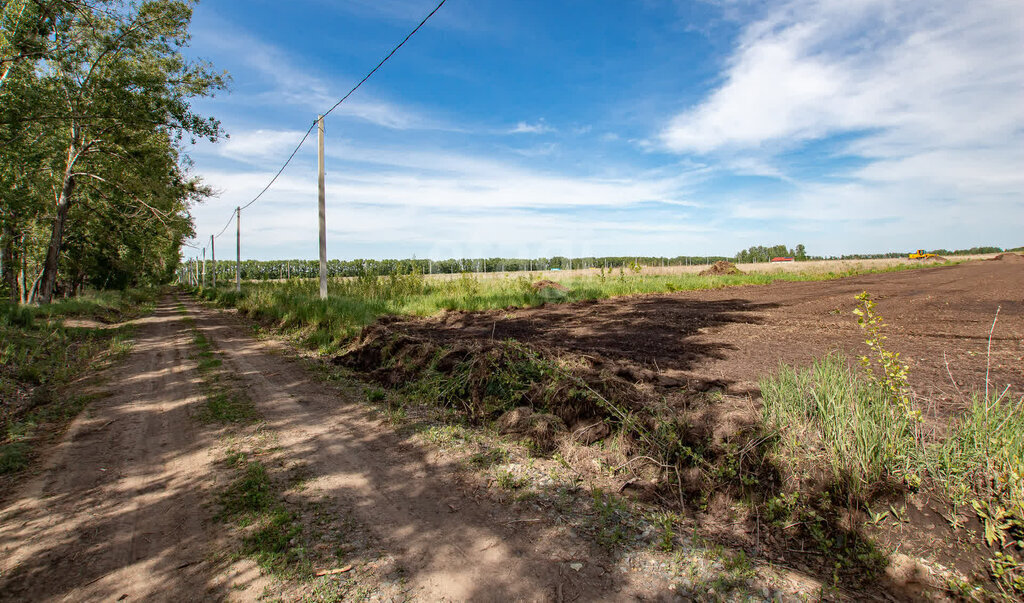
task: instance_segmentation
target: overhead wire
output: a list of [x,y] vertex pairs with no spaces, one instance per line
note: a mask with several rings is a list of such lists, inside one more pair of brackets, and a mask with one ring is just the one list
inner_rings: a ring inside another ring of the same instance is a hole
[[[431,12],[418,23],[416,27],[405,36],[390,52],[336,103],[322,115],[325,117],[331,113],[344,102],[405,45],[427,22],[433,16],[437,13],[447,0],[441,0]],[[294,158],[305,142],[312,131],[318,125],[316,120],[310,126],[284,163],[267,184],[256,196],[244,205],[240,206],[236,211],[247,209],[265,194],[276,181]],[[225,233],[235,215],[234,211],[224,227],[214,238],[218,238]]]
[[441,7],[445,4],[446,0],[441,0],[441,2],[386,56],[344,96],[324,114],[325,117],[332,112],[348,98],[398,51]]

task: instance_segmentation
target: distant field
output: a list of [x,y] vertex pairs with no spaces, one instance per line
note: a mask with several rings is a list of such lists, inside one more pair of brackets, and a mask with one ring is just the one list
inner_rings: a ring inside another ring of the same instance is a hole
[[[741,263],[735,265],[744,273],[770,273],[775,272],[821,274],[830,273],[866,272],[897,267],[918,267],[924,265],[933,265],[935,263],[904,258],[892,258],[843,260],[815,260],[799,262],[761,263]],[[589,268],[585,269],[534,271],[528,272],[501,272],[471,273],[477,276],[490,278],[513,277],[525,274],[531,274],[539,278],[555,280],[600,275],[600,268]],[[680,274],[697,274],[709,267],[706,263],[678,266],[643,266],[640,274],[669,276]],[[980,254],[976,255],[949,256],[945,258],[953,263],[989,259],[998,254]],[[433,274],[430,278],[449,278],[461,276],[458,274]],[[607,272],[618,275],[619,268],[611,268]],[[630,273],[629,269],[624,269],[626,273]]]

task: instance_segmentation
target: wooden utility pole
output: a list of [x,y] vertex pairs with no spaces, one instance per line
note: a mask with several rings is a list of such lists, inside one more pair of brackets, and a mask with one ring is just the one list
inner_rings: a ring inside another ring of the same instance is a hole
[[240,211],[241,207],[236,207],[236,268],[235,289],[239,294],[241,290],[240,285]]
[[318,195],[319,217],[319,295],[322,300],[327,300],[327,266],[326,233],[325,188],[324,127],[324,115],[318,115]]
[[217,268],[215,254],[215,248],[214,244],[215,238],[212,234],[210,238],[211,255],[212,271],[211,275],[212,277],[212,286],[215,290],[216,286],[216,280]]

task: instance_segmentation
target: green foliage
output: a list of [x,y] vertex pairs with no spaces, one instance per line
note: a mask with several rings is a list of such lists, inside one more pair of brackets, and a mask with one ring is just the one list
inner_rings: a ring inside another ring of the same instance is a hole
[[29,447],[27,443],[21,442],[11,442],[0,446],[0,475],[19,471],[23,469],[28,465],[29,459]]
[[814,458],[830,468],[833,479],[844,492],[856,499],[865,500],[876,490],[895,478],[907,478],[915,445],[915,422],[902,410],[892,404],[889,394],[878,385],[860,380],[840,355],[830,355],[804,370],[782,366],[776,375],[762,380],[763,416],[766,426],[779,434],[778,444],[780,455],[794,464]]
[[[246,464],[240,476],[236,478],[220,496],[221,510],[219,516],[223,519],[233,519],[262,512],[268,510],[275,501],[275,493],[269,476],[264,465],[257,460]],[[237,459],[230,464],[237,464]]]
[[244,537],[242,553],[253,557],[263,567],[271,571],[287,572],[289,566],[303,560],[305,552],[303,548],[295,545],[295,541],[304,530],[295,513],[281,507],[275,507],[260,523],[256,530]]
[[[195,114],[189,101],[224,88],[226,78],[201,61],[191,61],[183,54],[194,3],[186,0],[107,1],[15,0],[4,3],[0,36],[0,140],[0,186],[10,191],[0,209],[0,236],[7,293],[23,301],[48,301],[63,293],[75,294],[84,287],[111,288],[166,283],[174,276],[182,241],[193,234],[189,205],[209,195],[210,191],[189,174],[185,145],[197,138],[216,140],[221,134],[218,122]],[[10,267],[24,267],[24,278],[16,278]]]
[[595,538],[598,544],[610,549],[618,546],[626,540],[629,534],[629,530],[627,522],[629,511],[625,503],[620,499],[595,487],[592,492],[592,502],[596,517],[594,521]]
[[886,348],[883,342],[888,339],[882,330],[887,326],[875,311],[875,303],[868,292],[863,292],[856,297],[860,305],[853,310],[860,328],[868,334],[865,343],[874,356],[874,360],[882,370],[880,374],[874,373],[872,358],[866,355],[859,358],[869,380],[879,386],[893,402],[899,406],[901,411],[919,421],[921,419],[920,412],[912,409],[908,376],[909,367],[900,361],[899,354]]
[[495,479],[497,484],[501,489],[508,490],[517,490],[529,485],[529,480],[524,477],[519,477],[510,471],[506,470],[500,470],[495,473]]
[[297,515],[281,504],[279,489],[271,478],[265,466],[258,461],[247,462],[244,456],[236,453],[227,457],[228,465],[241,469],[239,475],[219,496],[220,510],[217,517],[222,521],[231,521],[242,527],[251,527],[243,538],[241,554],[254,558],[264,569],[281,574],[289,574],[305,557],[305,551],[299,540],[302,533],[302,526]]
[[788,248],[784,245],[764,246],[753,246],[736,254],[735,259],[737,263],[769,262],[773,257],[794,257],[794,259],[804,260],[807,259],[804,247],[801,243],[796,250]]

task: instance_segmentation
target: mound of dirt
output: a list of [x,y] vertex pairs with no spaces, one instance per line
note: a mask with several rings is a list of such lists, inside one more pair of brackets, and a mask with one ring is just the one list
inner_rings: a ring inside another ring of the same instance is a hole
[[911,258],[915,261],[919,262],[942,263],[949,261],[948,259],[942,256],[934,256],[930,257]]
[[533,291],[537,292],[548,289],[564,292],[568,292],[568,288],[556,282],[549,280],[543,279],[530,284]]
[[566,431],[565,424],[559,417],[544,413],[537,413],[528,407],[517,407],[501,416],[497,422],[497,427],[500,434],[527,438],[535,443],[543,450],[553,450],[556,446],[556,438]]
[[703,276],[712,275],[737,275],[742,273],[733,263],[726,261],[717,261],[707,269],[699,273]]
[[[584,356],[571,355],[562,350],[512,340],[471,338],[457,341],[439,341],[406,331],[407,324],[384,321],[365,327],[359,340],[348,352],[336,357],[333,363],[350,367],[385,387],[411,390],[416,397],[456,411],[473,424],[495,421],[499,431],[533,441],[541,450],[577,454],[581,448],[614,437],[616,445],[592,450],[612,456],[602,462],[620,465],[631,461],[630,472],[667,484],[666,468],[672,465],[646,462],[666,454],[686,465],[694,461],[682,451],[699,450],[703,467],[732,461],[730,455],[756,437],[758,412],[749,397],[723,399],[706,393],[712,384],[674,379],[628,361],[608,358],[593,352]],[[688,497],[710,488],[711,472],[698,470],[691,483],[680,484]],[[756,464],[749,471],[761,472],[752,452],[742,461]],[[714,487],[720,490],[736,486],[715,482]],[[764,475],[765,484],[774,478]]]
[[1002,253],[992,258],[993,261],[1016,262],[1024,262],[1024,256],[1016,253],[1008,252],[1006,253]]

